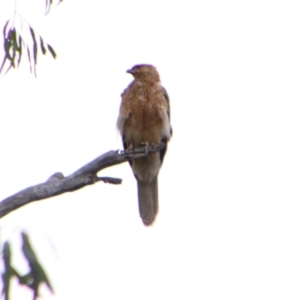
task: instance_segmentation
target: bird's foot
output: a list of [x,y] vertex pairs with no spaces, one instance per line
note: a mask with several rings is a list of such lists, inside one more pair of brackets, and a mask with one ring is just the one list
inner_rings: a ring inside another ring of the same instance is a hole
[[127,148],[126,147],[126,152],[133,152],[134,148],[133,150],[133,145],[131,142]]
[[145,141],[146,142],[141,142],[141,145],[145,147],[145,154],[148,154],[149,152],[149,144],[150,146],[149,142]]

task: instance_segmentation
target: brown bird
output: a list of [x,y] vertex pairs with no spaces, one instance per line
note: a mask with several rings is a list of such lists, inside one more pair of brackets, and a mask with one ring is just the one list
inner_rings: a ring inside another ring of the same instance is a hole
[[167,143],[170,139],[172,134],[172,128],[170,122],[170,107],[168,94],[160,82],[160,77],[155,67],[151,65],[143,64],[135,66],[126,72],[133,75],[134,79],[124,91],[121,96],[122,98],[119,115],[117,122],[117,126],[122,136],[124,149],[133,148],[137,148],[144,145],[158,144],[162,141],[166,143],[166,147],[159,152],[149,154],[148,156],[134,160],[129,162],[137,182],[139,209],[140,215],[145,225],[152,225],[158,212],[158,174],[164,158],[167,148]]

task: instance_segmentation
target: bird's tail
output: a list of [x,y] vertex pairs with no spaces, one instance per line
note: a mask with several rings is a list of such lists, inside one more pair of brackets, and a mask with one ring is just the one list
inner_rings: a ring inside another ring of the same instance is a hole
[[137,180],[138,192],[139,209],[140,215],[144,224],[147,226],[152,225],[158,212],[158,182],[157,175],[152,182],[144,182]]

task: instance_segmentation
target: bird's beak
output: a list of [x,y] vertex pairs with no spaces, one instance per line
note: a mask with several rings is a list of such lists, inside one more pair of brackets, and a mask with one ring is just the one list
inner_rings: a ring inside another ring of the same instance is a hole
[[126,71],[126,73],[133,74],[133,70],[131,69],[130,69]]

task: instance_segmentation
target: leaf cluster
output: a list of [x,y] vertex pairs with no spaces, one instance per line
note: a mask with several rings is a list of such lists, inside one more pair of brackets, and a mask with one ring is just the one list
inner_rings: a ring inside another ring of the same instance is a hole
[[[48,14],[50,10],[52,3],[53,5],[53,0],[45,0],[46,2],[46,14]],[[58,4],[56,5],[58,5],[62,2],[64,1],[62,0],[58,0]]]
[[43,38],[35,32],[33,28],[27,23],[26,28],[29,34],[26,34],[32,38],[30,42],[23,37],[25,32],[20,33],[13,24],[12,25],[10,20],[8,20],[5,25],[3,31],[4,47],[5,53],[0,70],[0,74],[1,74],[7,61],[9,65],[5,73],[7,73],[12,66],[14,68],[19,67],[24,50],[26,51],[30,67],[30,71],[36,75],[37,56],[39,51],[44,55],[49,51],[54,59],[56,58],[56,54],[53,48],[50,44],[44,42]]
[[9,296],[10,286],[11,280],[16,277],[19,283],[28,287],[32,290],[33,294],[33,300],[37,300],[39,287],[44,282],[52,293],[53,289],[47,276],[43,268],[39,262],[29,240],[28,236],[25,232],[21,232],[22,244],[22,251],[25,258],[28,264],[29,272],[24,275],[20,275],[12,265],[11,262],[11,247],[8,241],[4,243],[2,253],[3,253],[2,260],[3,258],[4,271],[2,274],[2,279],[3,285],[2,294],[5,300],[9,300]]
[[[6,64],[7,66],[5,74],[11,69],[11,67],[15,68],[19,67],[24,52],[27,53],[27,57],[29,62],[30,71],[36,75],[36,69],[38,53],[40,52],[44,55],[49,51],[53,58],[56,59],[56,54],[52,46],[44,41],[44,39],[32,28],[33,27],[19,15],[15,9],[13,17],[6,22],[3,29],[4,52],[5,52],[3,60],[0,69],[0,75],[3,71]],[[52,5],[53,5],[53,0],[45,0],[45,4],[46,14],[48,14]],[[15,25],[17,18],[20,22],[22,30],[20,30]],[[58,0],[56,5],[58,5],[64,0]]]

